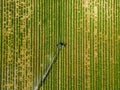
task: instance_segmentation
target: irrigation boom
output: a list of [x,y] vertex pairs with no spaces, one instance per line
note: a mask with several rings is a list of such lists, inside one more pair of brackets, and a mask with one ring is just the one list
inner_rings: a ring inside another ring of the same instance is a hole
[[65,48],[65,44],[61,42],[57,44],[58,52],[56,53],[55,54],[52,59],[52,60],[49,65],[46,71],[40,80],[39,81],[37,86],[36,84],[36,88],[35,86],[34,90],[39,90],[39,89],[42,85],[49,73],[51,69],[53,64],[59,55],[59,53],[62,48],[63,45]]

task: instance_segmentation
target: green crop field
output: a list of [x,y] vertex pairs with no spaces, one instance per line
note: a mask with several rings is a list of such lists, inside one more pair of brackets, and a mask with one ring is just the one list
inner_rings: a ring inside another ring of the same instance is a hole
[[60,41],[63,42],[67,45],[61,49],[57,58],[44,82],[40,88],[40,90],[120,90],[120,0],[0,0],[0,90],[34,90],[40,79],[47,69],[51,60],[49,59],[53,58],[57,50],[57,45]]

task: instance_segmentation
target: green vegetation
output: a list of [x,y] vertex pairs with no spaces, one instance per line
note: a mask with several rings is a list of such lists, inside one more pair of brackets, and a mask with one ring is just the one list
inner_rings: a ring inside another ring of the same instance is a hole
[[44,73],[48,66],[50,61],[50,57],[54,56],[57,49],[56,45],[57,45],[60,40],[66,43],[66,47],[61,49],[59,56],[53,66],[49,74],[40,90],[99,90],[97,89],[104,90],[120,90],[120,57],[119,52],[120,54],[120,24],[119,26],[120,18],[120,0],[0,0],[0,73],[0,90],[33,90],[37,83]]

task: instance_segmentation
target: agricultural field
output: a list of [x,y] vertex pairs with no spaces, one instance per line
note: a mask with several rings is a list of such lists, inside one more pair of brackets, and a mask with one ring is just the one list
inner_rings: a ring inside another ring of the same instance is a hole
[[[46,71],[50,63],[58,51],[59,53],[53,65],[44,82],[41,87],[38,88],[41,90],[120,90],[120,0],[0,0],[0,90],[35,90],[35,88]],[[57,45],[60,42],[67,44],[59,50]]]

